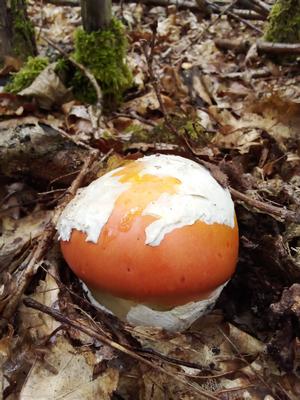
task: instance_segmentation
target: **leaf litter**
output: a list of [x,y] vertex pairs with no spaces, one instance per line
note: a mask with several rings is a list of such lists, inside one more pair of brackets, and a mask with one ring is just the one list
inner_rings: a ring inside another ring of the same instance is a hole
[[[82,175],[81,185],[130,158],[157,151],[183,155],[209,166],[214,174],[226,177],[235,199],[240,231],[240,254],[237,272],[222,294],[214,312],[198,320],[187,332],[172,334],[153,328],[132,327],[119,321],[90,304],[81,285],[62,260],[54,240],[46,241],[42,258],[37,260],[34,274],[29,274],[16,310],[1,327],[0,354],[0,379],[4,399],[139,399],[220,399],[297,400],[300,395],[299,375],[300,371],[299,318],[300,249],[299,214],[300,197],[299,110],[299,68],[294,64],[279,66],[250,46],[248,52],[219,49],[218,38],[254,44],[260,35],[249,26],[226,15],[213,14],[204,18],[200,13],[177,9],[173,4],[165,8],[143,4],[114,5],[114,13],[127,24],[130,45],[128,58],[134,77],[135,88],[128,92],[118,109],[104,115],[102,128],[95,132],[90,107],[69,97],[69,91],[52,89],[61,83],[45,72],[23,94],[13,95],[0,94],[1,130],[46,122],[65,133],[82,150],[82,143],[98,150],[100,156]],[[67,167],[50,178],[34,181],[29,169],[22,182],[1,170],[1,267],[0,300],[3,312],[15,301],[19,278],[41,237],[46,239],[54,208],[66,195],[69,182],[77,175]],[[41,37],[46,36],[68,52],[72,51],[74,30],[80,23],[80,8],[43,4],[42,12],[35,3],[29,1],[29,13],[40,34],[39,52],[55,61],[56,53]],[[149,61],[143,49],[144,42],[152,42],[154,21],[158,24],[153,51],[153,75],[149,70]],[[21,300],[29,297],[45,307],[43,311],[25,306]],[[45,202],[36,202],[37,193],[47,193]],[[158,80],[162,105],[153,80]],[[264,21],[252,22],[262,30]],[[39,85],[46,80],[49,91]],[[19,191],[28,193],[24,200]],[[53,318],[57,312],[63,320]],[[11,61],[14,70],[20,67]]]

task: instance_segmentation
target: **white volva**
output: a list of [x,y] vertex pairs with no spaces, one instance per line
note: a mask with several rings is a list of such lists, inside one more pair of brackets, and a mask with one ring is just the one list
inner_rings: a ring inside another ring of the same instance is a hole
[[[153,246],[158,246],[166,234],[177,228],[194,224],[198,219],[208,224],[218,223],[234,227],[234,205],[228,190],[221,187],[208,171],[200,165],[192,161],[178,156],[168,155],[153,155],[144,157],[136,161],[143,164],[143,169],[139,172],[140,176],[147,174],[156,176],[177,178],[181,183],[177,185],[177,193],[173,194],[163,193],[157,201],[150,202],[143,212],[143,215],[149,215],[158,218],[153,222],[146,227],[146,244]],[[130,183],[123,184],[119,181],[122,176],[112,176],[118,171],[122,171],[123,166],[97,179],[84,189],[71,201],[62,214],[57,226],[61,240],[69,240],[73,228],[86,233],[88,241],[97,242],[102,229],[112,212],[116,201],[121,194],[130,188]]]
[[167,311],[161,311],[150,308],[148,305],[135,303],[118,297],[103,295],[103,293],[96,292],[92,293],[86,285],[82,283],[85,290],[92,304],[112,314],[117,305],[118,311],[124,313],[123,318],[133,325],[138,326],[160,327],[169,331],[182,331],[190,327],[192,323],[202,316],[206,314],[212,310],[221,292],[228,282],[225,283],[212,292],[209,298],[194,302],[190,302],[181,306],[177,306]]
[[197,302],[191,302],[184,305],[175,307],[168,311],[160,311],[154,310],[147,306],[141,304],[135,306],[130,309],[126,317],[127,321],[133,325],[159,327],[171,331],[182,331],[190,327],[192,323],[205,314],[212,310],[222,290],[227,283],[227,282],[216,289],[208,299],[201,300]]

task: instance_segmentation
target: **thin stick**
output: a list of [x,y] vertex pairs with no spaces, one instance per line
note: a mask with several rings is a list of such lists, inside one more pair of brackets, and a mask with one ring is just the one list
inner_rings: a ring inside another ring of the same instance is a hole
[[162,113],[164,118],[165,124],[172,133],[183,141],[171,121],[168,111],[167,111],[162,98],[160,84],[158,79],[155,74],[153,66],[154,55],[154,51],[156,39],[157,31],[157,21],[151,26],[152,30],[152,38],[149,47],[146,41],[142,42],[142,48],[146,59],[148,70],[150,81],[153,87],[155,93]]
[[195,385],[187,380],[168,371],[159,365],[157,365],[145,358],[124,346],[110,339],[106,336],[95,331],[89,327],[77,321],[76,322],[66,316],[55,309],[44,305],[30,298],[27,298],[23,301],[26,306],[40,311],[52,317],[56,320],[65,325],[70,326],[86,334],[92,338],[94,338],[116,350],[125,354],[135,359],[148,366],[161,372],[166,375],[171,377],[179,382],[188,386],[195,391],[209,399],[215,400],[219,400],[219,398]]
[[108,121],[110,121],[120,117],[124,117],[125,118],[138,120],[144,124],[154,127],[158,125],[154,122],[145,118],[144,118],[133,111],[128,112],[130,113],[124,113],[114,112],[112,116],[108,118]]

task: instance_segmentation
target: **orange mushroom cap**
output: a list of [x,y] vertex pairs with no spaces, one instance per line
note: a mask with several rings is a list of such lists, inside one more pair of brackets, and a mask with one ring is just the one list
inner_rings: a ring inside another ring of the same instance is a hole
[[220,186],[205,168],[192,161],[176,156],[165,156],[160,155],[141,158],[111,172],[96,180],[71,201],[62,215],[58,225],[63,255],[72,270],[91,288],[140,303],[154,304],[166,307],[173,307],[209,297],[211,293],[230,279],[235,269],[238,253],[238,229],[232,200],[228,191]]

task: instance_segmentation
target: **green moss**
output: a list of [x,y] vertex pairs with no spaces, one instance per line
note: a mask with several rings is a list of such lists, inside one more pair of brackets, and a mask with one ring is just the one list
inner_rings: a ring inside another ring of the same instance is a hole
[[32,23],[29,19],[27,15],[26,8],[26,3],[21,2],[18,0],[11,0],[10,5],[11,15],[13,23],[12,41],[13,45],[13,54],[21,59],[25,59],[29,56],[32,56],[36,54],[36,48],[34,36],[34,27]]
[[269,18],[264,37],[265,40],[272,42],[295,43],[300,42],[300,0],[277,0],[272,9]]
[[[132,82],[132,76],[125,60],[127,48],[127,41],[124,28],[121,22],[112,18],[111,26],[107,29],[96,32],[88,33],[81,29],[77,30],[75,37],[75,51],[73,56],[75,60],[84,65],[96,78],[106,99],[110,99],[118,102],[121,100],[123,92],[131,86]],[[96,93],[87,78],[83,75],[81,71],[77,70],[72,80],[73,91],[77,98],[93,104],[96,100]]]
[[192,143],[198,146],[206,146],[212,139],[212,134],[206,131],[201,124],[201,120],[197,117],[193,118],[180,115],[171,117],[171,121],[178,135],[169,129],[165,122],[159,124],[149,131],[139,125],[131,124],[126,130],[126,132],[131,134],[130,142],[136,142],[153,143],[158,142],[163,143],[178,144],[182,137],[187,138]]
[[48,59],[44,57],[29,57],[27,61],[21,70],[14,75],[12,81],[7,84],[4,88],[4,92],[17,93],[29,86],[34,80],[46,67],[49,63]]

